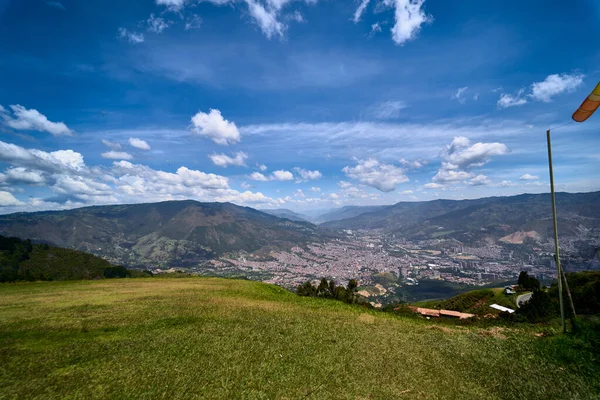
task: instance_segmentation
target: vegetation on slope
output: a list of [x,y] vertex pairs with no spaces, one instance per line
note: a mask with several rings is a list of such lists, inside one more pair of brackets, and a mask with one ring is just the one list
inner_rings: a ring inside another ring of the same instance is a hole
[[248,281],[201,278],[167,279],[166,278],[69,282],[43,282],[0,285],[0,398],[178,399],[189,398],[224,399],[242,398],[297,399],[390,399],[394,398],[435,399],[554,399],[571,398],[592,399],[600,396],[600,362],[580,338],[554,334],[554,329],[546,327],[546,336],[537,336],[535,328],[486,329],[391,315],[333,301],[296,295],[274,286]]
[[123,267],[112,265],[108,262],[98,257],[78,251],[53,247],[45,244],[33,244],[28,240],[21,240],[17,238],[11,238],[0,236],[0,282],[9,282],[23,280],[29,281],[42,280],[71,280],[112,278],[144,275],[138,271],[129,271]]

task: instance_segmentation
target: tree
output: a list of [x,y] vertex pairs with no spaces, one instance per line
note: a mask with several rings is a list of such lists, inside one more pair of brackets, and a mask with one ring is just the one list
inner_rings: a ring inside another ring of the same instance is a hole
[[517,310],[517,314],[521,315],[528,319],[531,322],[538,322],[547,320],[556,314],[556,307],[549,294],[539,289],[535,289],[530,300],[524,304]]
[[353,279],[351,279],[348,283],[346,293],[346,301],[352,304],[355,303],[356,297],[356,293],[358,285],[357,281]]
[[539,280],[534,277],[529,276],[527,272],[526,271],[522,271],[519,275],[518,281],[518,285],[522,287],[527,290],[539,290],[541,285],[539,281]]
[[329,297],[329,284],[326,278],[322,278],[320,283],[317,289],[317,295],[320,297]]

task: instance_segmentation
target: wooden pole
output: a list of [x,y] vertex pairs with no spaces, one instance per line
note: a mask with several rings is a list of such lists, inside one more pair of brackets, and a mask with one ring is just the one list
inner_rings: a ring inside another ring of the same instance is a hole
[[554,185],[553,168],[551,144],[551,139],[550,130],[547,130],[547,142],[548,150],[549,168],[551,191],[554,231],[555,251],[555,256],[557,272],[557,278],[559,297],[560,308],[562,328],[563,332],[566,332],[565,317],[562,286],[562,277],[560,260],[558,236],[556,206]]

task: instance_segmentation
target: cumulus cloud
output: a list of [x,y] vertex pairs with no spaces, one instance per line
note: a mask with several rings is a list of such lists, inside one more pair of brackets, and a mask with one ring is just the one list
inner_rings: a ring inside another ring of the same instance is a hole
[[532,175],[527,173],[527,174],[522,175],[519,179],[522,180],[538,180],[541,178],[537,175]]
[[222,145],[226,145],[235,143],[241,141],[241,136],[237,127],[234,123],[224,119],[221,114],[221,111],[216,109],[211,109],[207,115],[207,113],[199,112],[191,118],[192,126],[192,132],[210,138],[216,143]]
[[424,185],[424,188],[429,189],[438,189],[443,188],[443,185],[436,183],[428,183]]
[[293,175],[291,172],[283,170],[278,170],[273,172],[271,176],[271,180],[284,181],[289,181],[294,179]]
[[109,159],[124,160],[129,160],[134,159],[132,155],[126,152],[113,151],[109,151],[101,154],[101,157]]
[[353,19],[354,23],[358,23],[359,22],[361,17],[366,9],[370,1],[371,0],[362,0],[360,4],[356,10]]
[[170,26],[170,22],[166,21],[164,18],[158,17],[154,17],[156,16],[152,13],[147,21],[148,29],[150,31],[156,33],[161,33],[167,28]]
[[416,169],[421,168],[427,164],[427,162],[426,161],[414,160],[408,160],[402,157],[399,161],[400,164],[408,168],[412,169]]
[[373,187],[383,192],[390,192],[394,190],[398,184],[406,182],[409,180],[405,174],[405,170],[399,167],[389,164],[380,164],[376,159],[358,160],[356,167],[352,167],[348,166],[344,167],[342,171],[349,177],[356,180],[365,185]]
[[444,153],[446,162],[448,162],[447,169],[454,169],[458,168],[463,169],[467,169],[484,165],[485,163],[489,162],[491,156],[502,155],[508,154],[509,150],[507,146],[501,143],[485,143],[479,142],[471,145],[470,140],[465,137],[455,137],[451,144],[447,146]]
[[424,4],[425,0],[383,0],[384,5],[395,8],[395,23],[391,30],[392,34],[392,38],[397,45],[402,45],[406,42],[416,38],[423,24],[427,23],[432,21],[432,17],[427,15],[422,8]]
[[151,150],[151,146],[145,141],[141,139],[137,138],[130,137],[129,140],[129,144],[133,147],[142,150],[147,151]]
[[321,188],[317,187],[311,187],[311,189],[309,189],[313,192],[316,192],[317,193],[321,192]]
[[6,126],[16,130],[33,130],[41,132],[47,132],[55,136],[71,136],[74,132],[70,129],[62,122],[52,122],[45,116],[35,109],[27,109],[20,105],[11,105],[10,108],[12,109],[13,115],[11,116],[10,114],[4,107],[0,106],[0,117]]
[[137,44],[144,42],[144,37],[143,33],[139,33],[133,32],[121,27],[118,31],[119,33],[119,37],[122,39],[128,40],[130,43]]
[[442,185],[463,182],[473,186],[482,185],[488,185],[492,182],[484,175],[477,175],[470,171],[474,168],[481,167],[490,161],[492,156],[498,156],[508,154],[509,150],[507,146],[501,143],[485,143],[479,142],[474,144],[466,137],[459,136],[454,138],[452,142],[442,151],[442,165],[432,180],[434,183]]
[[8,168],[5,172],[0,174],[0,184],[22,184],[39,185],[47,182],[43,175],[42,171],[33,170],[22,167],[17,167],[13,168]]
[[564,73],[562,74],[553,74],[548,76],[544,81],[533,83],[531,87],[531,97],[536,100],[544,102],[550,102],[553,96],[566,92],[572,92],[583,83],[584,74],[568,74]]
[[467,98],[465,94],[465,93],[468,89],[468,87],[466,86],[458,89],[457,90],[453,95],[452,98],[456,100],[461,104],[463,104],[466,102]]
[[24,203],[15,198],[11,193],[4,191],[0,191],[0,207],[15,206],[23,205]]
[[258,165],[258,169],[263,172],[267,170],[267,166],[263,164],[259,164],[261,165]]
[[498,108],[507,108],[511,107],[520,106],[525,104],[528,102],[524,96],[524,89],[520,89],[516,95],[512,95],[503,93],[500,97],[497,103]]
[[487,186],[491,184],[492,183],[490,179],[486,176],[484,175],[478,175],[473,178],[469,180],[469,185],[474,186]]
[[122,148],[121,144],[117,143],[118,142],[113,142],[106,139],[102,139],[102,143],[107,147],[113,150],[118,151],[116,150],[121,150]]
[[208,156],[216,166],[225,167],[230,165],[235,166],[246,166],[245,162],[248,157],[246,153],[242,152],[237,152],[234,157],[227,156],[226,154],[213,154]]
[[293,170],[297,171],[300,176],[300,180],[299,178],[297,182],[302,182],[310,180],[314,180],[322,178],[322,176],[321,172],[317,170],[313,171],[308,170],[301,168],[297,167]]
[[22,167],[49,172],[75,172],[84,171],[86,168],[82,154],[69,150],[61,150],[50,153],[35,149],[26,149],[22,147],[0,141],[0,162],[5,162],[17,167]]
[[257,181],[266,181],[270,180],[263,174],[258,172],[253,172],[253,173],[249,175],[249,179]]
[[168,7],[172,9],[179,9],[184,6],[187,0],[156,0],[156,4],[159,5],[163,5]]
[[351,187],[353,185],[349,182],[345,181],[340,181],[338,182],[338,186],[339,186],[343,189]]

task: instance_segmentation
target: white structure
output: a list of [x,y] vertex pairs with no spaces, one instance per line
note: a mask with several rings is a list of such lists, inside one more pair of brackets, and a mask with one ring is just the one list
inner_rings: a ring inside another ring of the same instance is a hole
[[497,304],[491,304],[490,307],[500,311],[511,313],[511,314],[515,312],[515,310],[513,309],[508,308],[503,306],[501,306]]

